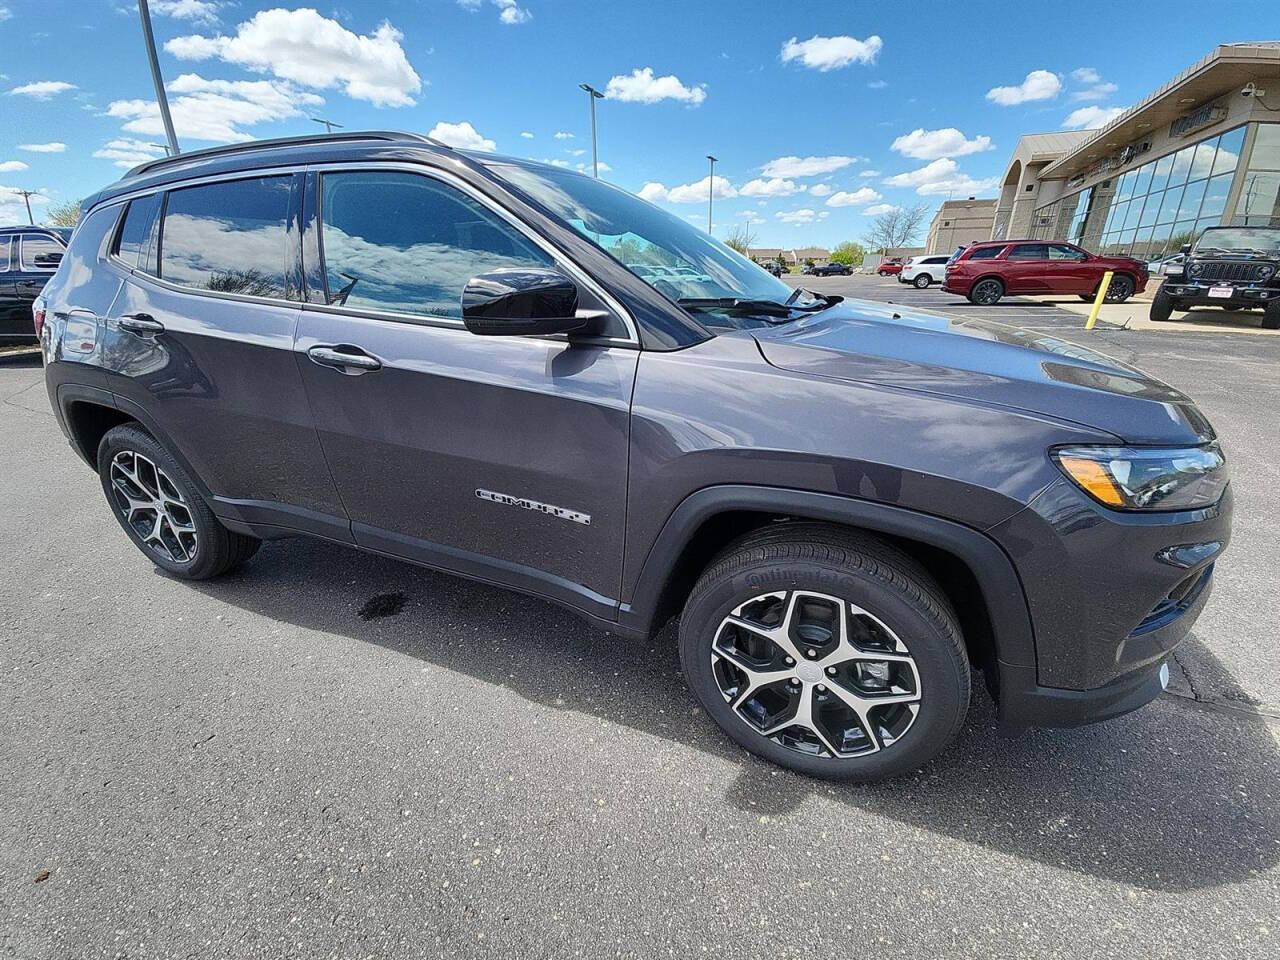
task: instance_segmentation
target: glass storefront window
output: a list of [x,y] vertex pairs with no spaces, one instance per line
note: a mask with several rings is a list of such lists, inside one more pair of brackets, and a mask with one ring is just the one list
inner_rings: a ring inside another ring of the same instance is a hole
[[1280,123],[1259,124],[1256,133],[1249,164],[1249,169],[1274,170],[1280,170]]
[[1183,188],[1175,187],[1166,191],[1159,213],[1156,219],[1156,224],[1170,224],[1175,218],[1183,192]]
[[1195,144],[1182,149],[1173,155],[1172,164],[1169,179],[1169,186],[1181,185],[1188,180],[1196,148]]
[[1155,162],[1153,178],[1148,190],[1151,194],[1164,189],[1169,181],[1170,172],[1173,162],[1173,155],[1168,155]]
[[1156,221],[1156,217],[1159,210],[1162,199],[1162,194],[1153,194],[1148,197],[1141,217],[1138,223],[1138,227],[1147,227],[1153,225]]
[[1213,178],[1208,183],[1200,214],[1200,220],[1214,218],[1215,222],[1223,216],[1231,184],[1232,174],[1224,174]]
[[1134,197],[1140,197],[1146,195],[1150,190],[1151,181],[1154,168],[1154,164],[1148,163],[1137,170],[1134,188]]
[[1245,176],[1233,223],[1247,225],[1280,225],[1280,171],[1271,172],[1249,170]]
[[1219,141],[1217,155],[1213,165],[1212,174],[1216,176],[1223,173],[1233,172],[1238,164],[1243,143],[1244,133],[1244,127],[1239,127],[1234,130],[1223,134]]
[[1166,248],[1170,253],[1177,252],[1182,245],[1194,242],[1197,236],[1194,221],[1188,220],[1175,223]]
[[1135,178],[1134,173],[1131,171],[1121,177],[1117,186],[1116,194],[1115,194],[1117,201],[1127,199],[1132,196],[1133,187]]
[[1175,216],[1176,220],[1193,219],[1198,215],[1206,187],[1207,181],[1199,180],[1187,185]]

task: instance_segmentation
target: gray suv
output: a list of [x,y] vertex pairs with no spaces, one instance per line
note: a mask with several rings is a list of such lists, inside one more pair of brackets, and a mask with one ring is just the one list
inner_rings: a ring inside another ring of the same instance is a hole
[[1207,602],[1215,561],[1228,542],[1231,498],[1223,455],[1211,427],[1188,397],[1126,365],[1052,337],[794,289],[690,225],[614,186],[550,166],[458,151],[411,134],[368,133],[252,143],[152,161],[89,199],[59,270],[34,306],[52,407],[75,451],[98,473],[109,509],[148,560],[177,578],[208,579],[250,559],[261,540],[313,535],[549,599],[611,633],[642,640],[678,616],[680,657],[693,696],[732,739],[762,757],[812,775],[870,780],[909,771],[942,750],[964,722],[975,668],[995,698],[1005,731],[1100,720],[1146,704],[1167,684],[1167,658]]

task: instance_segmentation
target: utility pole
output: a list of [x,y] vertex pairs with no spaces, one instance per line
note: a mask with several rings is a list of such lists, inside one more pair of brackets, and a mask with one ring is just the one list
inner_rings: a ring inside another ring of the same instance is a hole
[[332,133],[334,128],[343,129],[343,125],[337,123],[326,119],[313,117],[311,121],[325,125],[327,133]]
[[591,127],[593,162],[593,176],[598,178],[598,160],[596,126],[596,111],[595,100],[603,98],[604,94],[597,90],[587,83],[580,83],[580,88],[589,94]]
[[25,202],[30,225],[34,225],[34,221],[30,203],[30,197],[37,194],[37,191],[14,189],[13,192],[22,196]]
[[177,156],[180,151],[170,112],[163,80],[158,61],[152,29],[148,0],[138,0],[138,7],[145,45],[157,97],[158,104],[169,147],[169,156]]
[[712,215],[713,209],[714,185],[714,168],[717,158],[711,155],[707,155],[707,158],[710,162],[709,190],[708,197],[708,233],[713,234],[713,219]]

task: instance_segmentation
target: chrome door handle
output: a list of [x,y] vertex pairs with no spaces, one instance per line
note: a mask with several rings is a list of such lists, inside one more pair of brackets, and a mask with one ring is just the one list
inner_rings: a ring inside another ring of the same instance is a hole
[[163,333],[165,329],[164,325],[145,312],[132,315],[124,315],[117,319],[118,328],[143,336],[153,336]]
[[358,347],[348,347],[341,349],[330,346],[316,346],[308,349],[308,355],[312,361],[320,365],[337,369],[345,373],[354,374],[379,370],[382,365],[380,360],[364,352]]

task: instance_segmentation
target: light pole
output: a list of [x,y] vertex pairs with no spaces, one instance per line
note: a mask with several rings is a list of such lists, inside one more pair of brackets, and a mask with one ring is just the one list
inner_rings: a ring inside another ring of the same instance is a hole
[[709,190],[708,197],[708,233],[712,235],[713,229],[713,219],[712,215],[713,209],[714,183],[714,166],[718,159],[711,155],[707,155],[707,158],[710,162]]
[[332,133],[333,128],[344,129],[343,125],[337,123],[323,118],[309,118],[314,122],[325,125],[327,133]]
[[169,154],[176,157],[180,152],[157,57],[151,23],[148,0],[138,0],[138,8],[142,26],[144,41],[156,92],[157,100],[169,147]]
[[580,83],[580,88],[589,94],[593,161],[593,176],[598,177],[598,161],[596,127],[596,115],[595,100],[603,98],[604,94],[597,90],[587,83]]
[[34,225],[34,221],[30,204],[30,196],[34,195],[38,192],[28,190],[14,189],[13,192],[22,196],[25,202],[30,225]]

